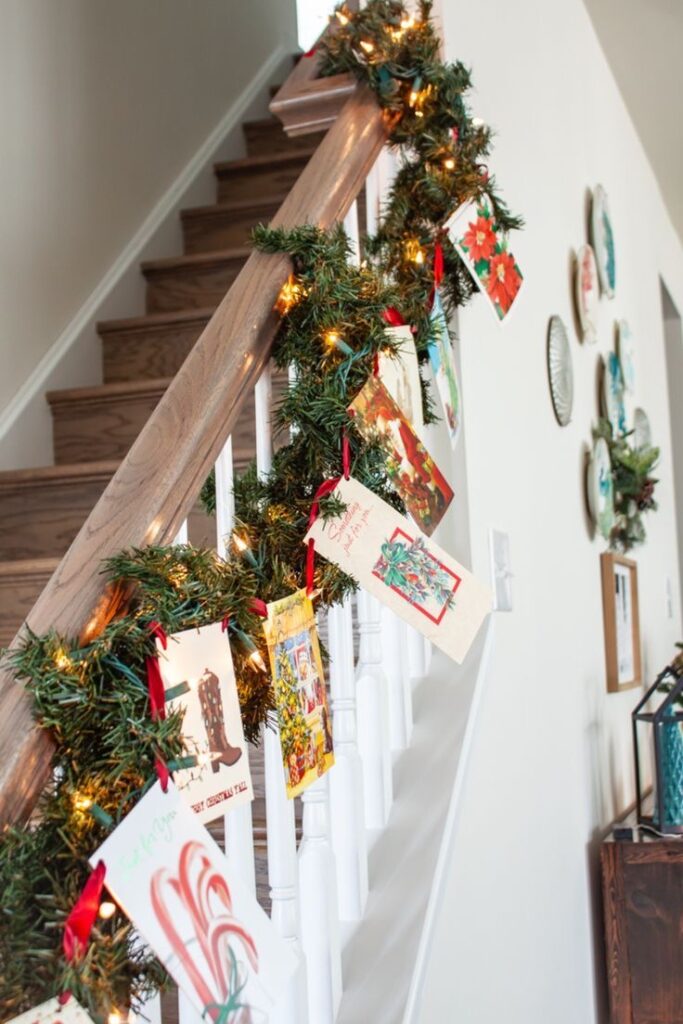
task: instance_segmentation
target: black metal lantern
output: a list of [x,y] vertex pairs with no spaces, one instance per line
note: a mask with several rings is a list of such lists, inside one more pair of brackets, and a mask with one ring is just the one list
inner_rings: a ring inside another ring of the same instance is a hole
[[[683,675],[673,666],[668,666],[657,678],[633,711],[632,722],[636,778],[637,811],[638,823],[664,834],[683,834]],[[645,814],[642,775],[642,761],[645,751],[649,752],[653,768],[652,812]]]

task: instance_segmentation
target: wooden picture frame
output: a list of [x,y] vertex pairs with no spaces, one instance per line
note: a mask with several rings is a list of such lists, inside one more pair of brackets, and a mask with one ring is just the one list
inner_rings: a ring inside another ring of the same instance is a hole
[[642,685],[642,661],[640,639],[637,563],[621,555],[606,551],[601,556],[601,575],[607,692],[620,692]]

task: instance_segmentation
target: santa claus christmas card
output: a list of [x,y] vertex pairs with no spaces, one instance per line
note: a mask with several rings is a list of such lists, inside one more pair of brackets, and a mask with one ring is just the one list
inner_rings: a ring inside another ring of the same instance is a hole
[[431,326],[431,336],[428,350],[430,363],[434,375],[451,444],[455,448],[461,426],[461,402],[454,355],[447,324],[438,289],[436,289],[430,314]]
[[296,958],[238,875],[231,869],[223,853],[170,781],[166,794],[158,782],[151,788],[91,858],[91,864],[105,862],[105,885],[196,1009],[203,1020],[223,1024],[268,1020],[296,966]]
[[486,616],[493,606],[490,590],[435,543],[421,535],[411,523],[360,483],[352,478],[341,479],[332,496],[345,504],[345,510],[340,515],[328,518],[318,517],[304,540],[314,539],[316,552],[333,562],[357,580],[363,587],[457,662],[462,662]]
[[269,653],[288,798],[295,797],[333,765],[334,761],[331,719],[328,708],[324,674],[313,606],[304,588],[280,600],[270,603],[264,627]]
[[56,998],[51,999],[20,1015],[7,1021],[6,1024],[93,1024],[92,1018],[88,1014],[72,995],[63,1004]]
[[406,509],[424,533],[430,535],[441,520],[453,498],[452,490],[399,407],[378,377],[372,375],[349,407],[349,413],[362,436],[368,441],[379,444],[385,455],[387,474],[393,486],[405,503]]
[[174,634],[169,637],[166,648],[157,640],[160,670],[166,691],[168,709],[183,713],[183,735],[188,753],[197,757],[197,766],[176,772],[174,777],[177,787],[202,822],[208,822],[237,806],[254,798],[229,640],[220,623],[215,624]]
[[386,389],[399,407],[406,420],[410,423],[417,434],[421,437],[424,425],[421,380],[417,353],[410,325],[402,325],[385,328],[385,332],[392,340],[396,346],[396,350],[380,352],[378,359],[378,376]]
[[486,296],[497,317],[501,322],[507,316],[520,290],[523,279],[521,271],[508,247],[508,237],[498,228],[492,202],[488,196],[484,195],[477,200],[464,203],[453,213],[444,226],[452,243],[468,268],[477,286]]

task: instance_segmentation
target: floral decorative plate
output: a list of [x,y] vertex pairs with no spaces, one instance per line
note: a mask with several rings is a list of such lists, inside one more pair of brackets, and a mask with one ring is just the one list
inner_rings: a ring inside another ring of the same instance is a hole
[[552,401],[556,417],[560,426],[566,426],[570,421],[573,402],[573,372],[568,335],[564,322],[559,316],[551,316],[549,324],[547,342],[547,355],[549,382]]
[[616,281],[615,250],[613,230],[609,210],[607,194],[601,185],[597,185],[593,194],[591,217],[591,230],[593,247],[595,251],[600,281],[603,291],[609,299],[614,297]]
[[626,416],[624,400],[624,386],[620,362],[615,352],[610,352],[605,362],[603,378],[603,397],[604,415],[610,421],[615,438],[626,431]]
[[617,337],[617,354],[619,359],[624,387],[628,393],[633,394],[635,390],[636,373],[635,368],[635,349],[633,336],[626,320],[620,320],[618,324]]
[[591,516],[599,532],[607,540],[615,523],[613,479],[609,449],[607,443],[604,438],[599,438],[595,441],[589,462],[587,476],[587,491],[588,503]]
[[648,416],[642,408],[639,407],[634,410],[633,421],[633,443],[636,450],[651,447],[652,441],[651,429]]
[[575,302],[583,341],[593,343],[597,340],[597,316],[599,301],[599,286],[597,266],[594,251],[590,245],[583,245],[578,249],[575,279]]

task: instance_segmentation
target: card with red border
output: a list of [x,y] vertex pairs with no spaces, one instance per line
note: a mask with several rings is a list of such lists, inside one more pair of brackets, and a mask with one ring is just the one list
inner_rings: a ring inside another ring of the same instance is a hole
[[92,1018],[72,995],[68,1000],[62,1005],[57,998],[51,999],[18,1016],[7,1021],[6,1024],[93,1024]]

